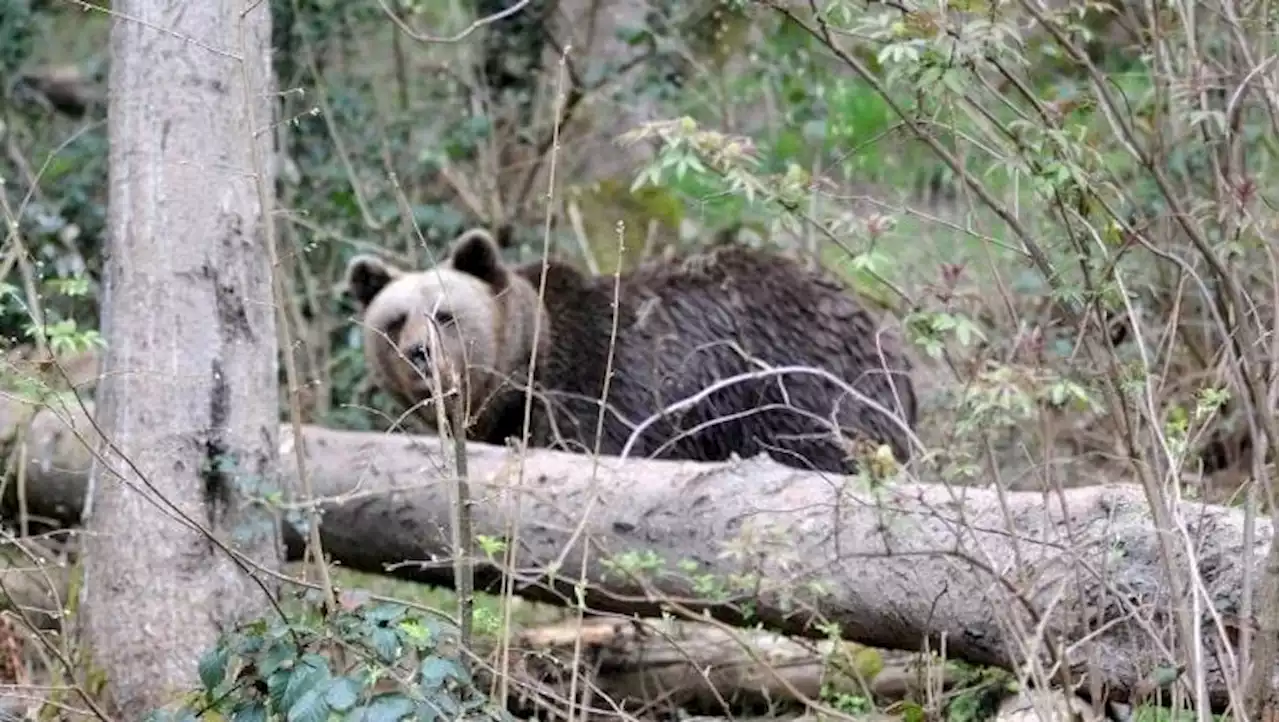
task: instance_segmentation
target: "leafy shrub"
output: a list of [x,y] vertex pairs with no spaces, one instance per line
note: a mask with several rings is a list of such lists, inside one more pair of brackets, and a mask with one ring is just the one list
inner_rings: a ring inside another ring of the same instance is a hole
[[199,660],[201,691],[178,709],[154,712],[149,722],[191,722],[202,719],[226,719],[235,722],[265,722],[284,719],[290,722],[391,722],[408,719],[419,721],[505,722],[512,718],[503,710],[494,709],[476,685],[468,666],[460,660],[456,627],[441,617],[402,604],[374,602],[358,595],[344,595],[340,608],[326,615],[317,600],[318,592],[301,593],[294,612],[253,620],[223,638]]

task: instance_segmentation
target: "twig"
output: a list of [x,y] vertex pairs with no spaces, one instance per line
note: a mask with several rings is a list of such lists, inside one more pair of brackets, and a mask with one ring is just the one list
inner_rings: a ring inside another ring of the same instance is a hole
[[397,16],[384,0],[378,0],[379,5],[387,16],[400,30],[416,41],[430,43],[456,43],[464,39],[473,32],[480,28],[498,21],[518,12],[529,4],[531,0],[520,0],[515,4],[497,13],[477,19],[469,24],[466,28],[452,36],[435,36],[417,32]]

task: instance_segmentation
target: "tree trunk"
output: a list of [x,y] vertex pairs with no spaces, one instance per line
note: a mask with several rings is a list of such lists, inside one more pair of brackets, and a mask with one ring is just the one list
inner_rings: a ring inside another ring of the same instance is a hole
[[278,488],[277,344],[266,224],[271,219],[269,4],[242,0],[124,0],[114,5],[109,118],[109,248],[105,259],[102,326],[106,344],[95,417],[105,438],[93,467],[85,521],[92,534],[85,553],[85,630],[96,666],[106,673],[113,700],[123,719],[139,719],[195,683],[198,656],[214,643],[221,628],[265,607],[264,589],[226,549],[234,548],[267,569],[279,566],[278,525],[269,514],[249,501]]
[[1280,672],[1280,658],[1277,654],[1277,640],[1280,636],[1280,578],[1280,545],[1274,535],[1271,540],[1270,552],[1260,574],[1255,582],[1254,605],[1257,627],[1252,641],[1251,658],[1251,668],[1247,682],[1246,702],[1251,719],[1261,722],[1280,722],[1280,692],[1277,688],[1277,676]]
[[[913,650],[926,643],[954,658],[1016,670],[1030,644],[1043,660],[1047,643],[1064,649],[1073,674],[1093,666],[1112,701],[1126,702],[1165,661],[1149,635],[1166,635],[1172,601],[1160,567],[1156,531],[1141,489],[1121,484],[1074,489],[1052,495],[928,484],[897,484],[874,491],[824,475],[802,473],[761,459],[713,464],[602,458],[597,469],[583,456],[544,450],[525,454],[522,491],[517,488],[518,456],[508,448],[469,444],[475,534],[518,545],[515,594],[562,605],[576,604],[579,571],[584,569],[583,600],[593,610],[652,616],[673,609],[766,626],[785,633],[819,637],[834,623],[844,638],[874,647]],[[315,495],[324,499],[321,534],[326,553],[347,567],[448,586],[452,583],[449,481],[438,438],[339,431],[304,426],[305,456]],[[1230,616],[1240,611],[1245,571],[1260,574],[1274,533],[1272,520],[1258,520],[1253,549],[1244,548],[1244,515],[1236,509],[1186,502],[1173,510],[1196,547],[1200,575],[1208,600],[1200,606]],[[87,453],[58,417],[42,411],[28,433],[27,497],[30,513],[66,517],[75,513]],[[1226,704],[1228,683],[1215,654],[1205,664],[1214,705]],[[503,570],[477,548],[477,588],[494,590]],[[290,557],[301,552],[301,536],[285,525]],[[280,457],[286,478],[297,474],[292,452]],[[1217,648],[1213,622],[1202,625],[1209,650]],[[83,414],[66,416],[76,434],[87,428]],[[297,441],[283,428],[282,452]],[[514,518],[520,519],[518,540],[508,536]],[[0,404],[0,417],[20,417]],[[12,429],[0,429],[0,439],[13,438]]]

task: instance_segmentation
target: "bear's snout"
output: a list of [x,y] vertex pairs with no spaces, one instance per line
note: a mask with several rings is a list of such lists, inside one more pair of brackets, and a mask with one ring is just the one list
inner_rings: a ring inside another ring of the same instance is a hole
[[429,354],[425,343],[416,343],[406,349],[405,356],[410,363],[419,368],[424,368],[428,362]]

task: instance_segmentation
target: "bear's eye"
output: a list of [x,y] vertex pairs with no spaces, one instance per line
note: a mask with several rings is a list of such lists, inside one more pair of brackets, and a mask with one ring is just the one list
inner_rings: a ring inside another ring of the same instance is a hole
[[438,324],[442,326],[448,325],[454,321],[454,317],[451,312],[440,310],[435,313],[435,319]]
[[397,341],[406,321],[406,316],[402,315],[393,319],[386,325],[385,332],[388,337],[393,341]]

